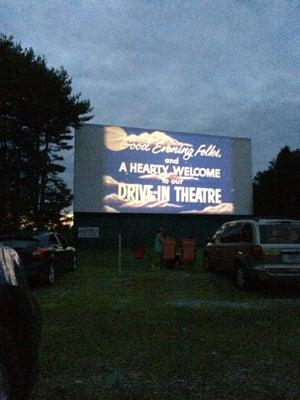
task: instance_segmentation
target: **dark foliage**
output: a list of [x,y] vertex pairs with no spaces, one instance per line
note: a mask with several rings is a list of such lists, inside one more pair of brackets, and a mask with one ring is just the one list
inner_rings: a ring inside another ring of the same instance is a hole
[[40,228],[44,228],[58,223],[61,210],[71,205],[72,198],[71,191],[58,175],[66,169],[61,164],[63,157],[63,151],[71,149],[72,128],[77,127],[92,117],[87,114],[91,111],[90,102],[86,100],[80,100],[80,94],[73,95],[71,85],[72,81],[63,67],[56,69],[49,67],[44,57],[37,56],[32,49],[23,49],[20,44],[15,43],[12,38],[0,34],[0,52],[1,56],[0,69],[0,216],[0,229],[16,229],[27,226]]
[[300,202],[300,149],[292,151],[286,145],[279,153],[276,159],[270,162],[269,168],[266,171],[260,172],[254,177],[254,211],[256,216],[276,216],[296,218],[300,218],[300,210],[299,206]]

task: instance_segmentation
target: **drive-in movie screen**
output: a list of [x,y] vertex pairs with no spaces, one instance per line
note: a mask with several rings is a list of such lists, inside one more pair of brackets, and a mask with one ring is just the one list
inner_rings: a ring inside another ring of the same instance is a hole
[[173,132],[104,126],[103,173],[103,212],[112,213],[169,213],[234,214],[232,174],[232,138],[197,134]]

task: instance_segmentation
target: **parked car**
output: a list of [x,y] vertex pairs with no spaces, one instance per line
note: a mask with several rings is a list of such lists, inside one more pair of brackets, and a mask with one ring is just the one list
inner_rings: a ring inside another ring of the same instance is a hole
[[36,232],[32,233],[18,232],[12,234],[0,235],[0,241],[1,243],[16,250],[22,261],[25,274],[29,282],[33,282],[38,281],[53,284],[57,276],[67,270],[74,270],[76,266],[76,252],[74,247],[69,246],[65,238],[55,232],[45,231],[47,232]]
[[245,288],[256,279],[262,281],[300,281],[300,221],[290,220],[268,219],[261,219],[259,220],[243,220],[231,221],[224,224],[219,228],[213,237],[207,244],[204,250],[204,268],[207,270],[215,270],[226,271],[230,273],[235,277],[237,285],[241,288]]
[[40,341],[40,308],[29,292],[22,269],[20,259],[17,253],[12,249],[7,248],[0,244],[0,399],[29,400],[31,397],[37,369],[39,341]]

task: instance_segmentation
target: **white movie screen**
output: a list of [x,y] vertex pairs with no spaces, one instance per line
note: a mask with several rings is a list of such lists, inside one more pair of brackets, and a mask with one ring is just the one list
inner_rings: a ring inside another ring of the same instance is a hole
[[232,175],[232,139],[228,137],[212,136],[208,135],[160,131],[146,131],[142,129],[107,126],[104,129],[103,169],[103,212],[114,213],[159,213],[234,214]]

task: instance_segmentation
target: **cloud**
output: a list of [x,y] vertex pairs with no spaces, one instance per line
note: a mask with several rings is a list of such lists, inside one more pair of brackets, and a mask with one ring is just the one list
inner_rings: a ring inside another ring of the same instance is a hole
[[185,181],[192,180],[199,180],[199,178],[195,177],[188,177],[177,175],[173,173],[163,173],[159,175],[152,174],[148,174],[139,176],[139,179],[143,179],[162,180],[166,179],[173,180],[171,179],[178,180],[187,180]]
[[155,200],[147,200],[143,201],[137,200],[129,201],[123,200],[123,205],[122,203],[121,208],[137,209],[140,208],[154,209],[171,208],[181,208],[181,206],[179,205],[172,204],[162,200],[158,202],[155,198]]
[[148,144],[151,146],[153,146],[159,143],[166,146],[180,146],[193,147],[191,144],[178,141],[169,135],[161,131],[155,131],[151,133],[145,132],[141,133],[138,135],[132,134],[128,135],[128,139],[127,139],[129,143],[137,143]]
[[103,184],[106,186],[117,186],[119,182],[112,177],[110,176],[105,176],[107,175],[103,176]]
[[125,129],[120,127],[112,126],[106,126],[104,129],[104,143],[107,148],[112,151],[121,151],[127,148],[130,144],[134,144],[145,145],[151,147],[156,146],[159,142],[159,144],[164,146],[185,147],[193,147],[193,145],[188,143],[181,142],[172,137],[168,134],[161,131],[148,132],[144,132],[137,134],[139,135],[127,133]]
[[108,205],[104,205],[102,210],[104,211],[102,212],[111,213],[119,213],[119,211]]
[[229,214],[233,214],[234,210],[234,204],[232,203],[224,203],[214,206],[210,206],[206,207],[203,209],[199,210],[195,209],[196,210],[183,211],[179,213],[186,214],[225,214],[223,215]]
[[[32,46],[36,53],[45,55],[50,66],[58,67],[62,64],[73,78],[72,85],[75,93],[82,92],[82,99],[89,98],[95,111],[94,123],[145,128],[149,129],[243,136],[252,138],[254,173],[267,167],[269,162],[285,144],[293,148],[300,147],[299,123],[300,83],[299,67],[300,57],[300,34],[299,29],[300,11],[298,2],[258,0],[184,2],[180,0],[153,2],[138,0],[133,2],[117,0],[63,2],[56,0],[49,2],[15,0],[1,4],[2,32],[12,35],[26,47]],[[68,182],[72,182],[71,159],[65,161],[68,168],[65,176]]]
[[[120,196],[116,193],[112,193],[107,195],[103,199],[104,203],[106,203],[107,207],[111,207],[112,203],[116,207],[123,209],[125,208],[130,209],[148,208],[151,209],[174,208],[180,208],[182,206],[169,203],[163,200],[159,201],[153,196],[152,198],[148,198],[144,200],[131,200],[125,199]],[[109,212],[111,211],[106,211]]]
[[[151,209],[178,208],[182,207],[179,205],[173,204],[163,200],[157,200],[156,196],[152,195],[148,197],[143,200],[129,200],[121,196],[117,193],[110,193],[105,195],[103,199],[104,204],[103,211],[107,212],[112,212],[109,211],[110,207],[118,212],[125,208],[130,209],[135,209],[144,208]],[[104,186],[109,187],[114,186],[120,183],[110,176],[105,176],[104,182]],[[114,208],[111,206],[114,205]]]
[[115,193],[111,193],[109,194],[105,196],[104,196],[103,200],[105,203],[109,203],[113,204],[111,203],[121,204],[123,202],[121,198]]

